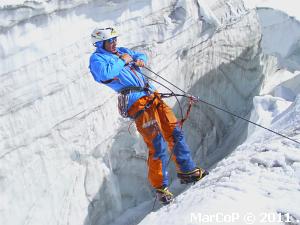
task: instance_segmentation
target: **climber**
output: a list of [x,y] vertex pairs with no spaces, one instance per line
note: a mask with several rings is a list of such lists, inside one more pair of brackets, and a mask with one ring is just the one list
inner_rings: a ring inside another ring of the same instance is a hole
[[96,28],[91,35],[92,43],[96,48],[95,52],[91,55],[89,68],[95,80],[100,83],[107,85],[119,94],[118,99],[119,112],[124,117],[128,117],[134,120],[138,131],[142,136],[149,150],[148,159],[148,178],[151,184],[156,190],[158,198],[162,204],[167,204],[171,202],[173,198],[173,194],[167,189],[169,184],[168,180],[167,163],[168,159],[167,154],[167,144],[170,151],[173,151],[172,158],[175,163],[178,176],[182,183],[192,183],[198,181],[209,173],[202,168],[196,167],[191,157],[190,149],[186,143],[181,129],[178,124],[175,116],[170,107],[163,101],[153,85],[148,82],[141,72],[141,68],[147,63],[147,59],[146,55],[123,47],[117,47],[117,41],[118,35],[115,29],[111,28]]

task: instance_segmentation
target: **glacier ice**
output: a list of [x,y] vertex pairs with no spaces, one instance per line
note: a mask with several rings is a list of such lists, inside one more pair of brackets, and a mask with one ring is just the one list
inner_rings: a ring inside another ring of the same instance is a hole
[[[23,224],[109,224],[126,210],[152,198],[152,193],[147,181],[147,149],[132,125],[128,134],[129,121],[125,121],[117,114],[115,94],[105,86],[95,83],[88,71],[88,58],[93,49],[88,36],[95,26],[116,26],[120,34],[120,44],[146,53],[150,59],[150,67],[181,88],[205,100],[248,118],[253,105],[252,98],[263,90],[268,94],[277,93],[278,97],[283,97],[278,87],[266,84],[265,79],[273,76],[277,69],[287,64],[297,70],[298,44],[296,38],[292,44],[272,52],[284,53],[281,61],[263,54],[264,49],[271,49],[263,37],[268,37],[269,26],[261,27],[259,23],[273,12],[263,10],[258,13],[246,7],[242,0],[223,1],[219,0],[176,1],[164,0],[91,1],[86,0],[54,1],[26,0],[0,2],[0,80],[0,199],[0,224],[18,225]],[[187,140],[193,151],[194,158],[202,165],[209,167],[228,154],[247,137],[247,124],[241,123],[232,117],[210,108],[203,104],[194,105],[190,118],[185,126]],[[288,97],[295,100],[299,90],[294,81],[298,78],[288,74],[285,85],[291,92]],[[179,115],[179,105],[173,100],[167,101]],[[291,24],[297,28],[297,23],[292,19]],[[181,98],[181,105],[187,102]],[[142,203],[141,208],[149,206]]]

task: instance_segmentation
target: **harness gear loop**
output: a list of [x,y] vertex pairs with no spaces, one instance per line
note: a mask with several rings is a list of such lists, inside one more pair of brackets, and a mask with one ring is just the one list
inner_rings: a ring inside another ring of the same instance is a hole
[[166,98],[178,96],[188,97],[189,99],[189,105],[187,111],[185,115],[181,120],[177,122],[180,127],[182,128],[183,124],[188,118],[189,117],[192,106],[194,104],[198,101],[197,98],[191,95],[187,96],[188,95],[182,95],[176,94],[172,92],[173,93],[160,93],[161,98]]
[[147,87],[140,87],[132,86],[130,87],[126,87],[119,91],[118,100],[118,106],[119,114],[124,118],[128,118],[129,116],[127,110],[128,110],[129,94],[136,92],[140,92],[144,91],[149,92],[149,88]]
[[195,102],[191,96],[189,100],[189,105],[184,118],[181,119],[178,123],[181,128],[183,127],[183,124],[188,118],[189,117],[192,106]]

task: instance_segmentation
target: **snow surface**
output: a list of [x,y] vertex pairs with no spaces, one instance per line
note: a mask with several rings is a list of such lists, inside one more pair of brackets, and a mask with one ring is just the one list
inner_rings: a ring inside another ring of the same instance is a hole
[[[133,126],[128,134],[129,121],[125,121],[117,114],[115,94],[107,88],[94,82],[88,70],[88,57],[93,50],[88,37],[95,26],[105,27],[115,25],[120,33],[120,44],[145,52],[150,58],[149,66],[179,87],[201,97],[205,100],[299,140],[299,79],[300,75],[299,56],[299,20],[296,1],[205,0],[189,1],[152,0],[102,1],[75,0],[61,1],[54,0],[10,1],[0,2],[0,207],[0,224],[19,225],[67,224],[102,225],[137,224],[145,217],[141,224],[200,224],[202,216],[213,215],[210,224],[220,224],[213,216],[217,213],[241,216],[236,224],[243,224],[243,217],[251,212],[259,220],[265,215],[292,219],[290,224],[298,224],[299,214],[300,173],[299,146],[289,141],[243,122],[203,104],[195,105],[184,129],[195,160],[202,166],[211,170],[211,175],[191,188],[179,184],[173,166],[170,167],[171,189],[178,196],[170,206],[161,208],[156,204],[155,211],[146,216],[153,208],[153,192],[148,184],[146,167],[147,149]],[[178,104],[172,99],[169,103],[179,115]],[[181,104],[185,105],[187,101],[181,100]]]

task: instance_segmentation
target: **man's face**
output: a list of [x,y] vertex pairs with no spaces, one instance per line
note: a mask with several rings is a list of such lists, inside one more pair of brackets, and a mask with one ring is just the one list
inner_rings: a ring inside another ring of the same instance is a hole
[[104,49],[108,51],[109,52],[116,53],[117,51],[116,47],[117,45],[117,37],[115,37],[104,41]]

